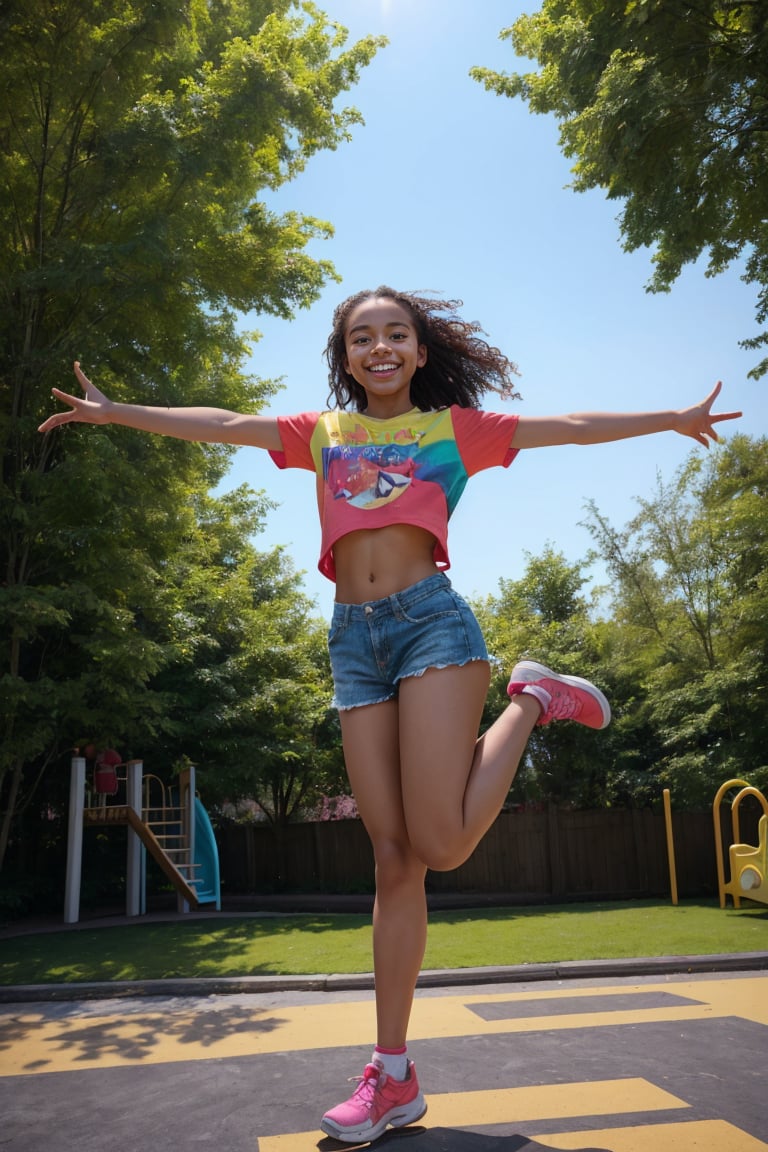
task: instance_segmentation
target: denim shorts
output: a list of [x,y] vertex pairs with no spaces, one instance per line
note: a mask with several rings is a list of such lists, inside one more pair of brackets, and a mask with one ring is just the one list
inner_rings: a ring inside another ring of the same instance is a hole
[[341,711],[397,698],[399,681],[404,677],[421,676],[427,670],[489,659],[481,630],[469,606],[453,589],[446,575],[437,573],[389,597],[360,604],[335,604],[328,636],[328,643],[335,690],[333,705]]

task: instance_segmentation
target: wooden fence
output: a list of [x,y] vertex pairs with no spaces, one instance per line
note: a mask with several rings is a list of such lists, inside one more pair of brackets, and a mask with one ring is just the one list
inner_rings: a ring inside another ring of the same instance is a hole
[[[543,811],[502,812],[468,861],[454,871],[428,873],[427,890],[437,893],[505,894],[513,902],[653,897],[668,894],[670,889],[664,816],[660,809],[576,811],[551,807]],[[266,893],[276,891],[339,893],[373,892],[374,882],[373,856],[365,831],[359,819],[290,825],[283,831],[281,843],[268,825],[228,825],[218,831],[223,891],[230,894]],[[672,816],[679,897],[709,896],[718,894],[712,812],[680,812]],[[757,814],[744,808],[741,817],[742,840],[757,843]],[[723,810],[724,845],[728,845],[730,825]]]

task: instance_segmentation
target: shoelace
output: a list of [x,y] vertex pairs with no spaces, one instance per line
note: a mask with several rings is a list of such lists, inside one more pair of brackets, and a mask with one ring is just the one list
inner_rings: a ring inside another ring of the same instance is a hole
[[368,1106],[372,1105],[374,1100],[376,1091],[379,1085],[381,1074],[375,1069],[366,1068],[363,1075],[349,1078],[349,1082],[353,1083],[357,1083],[358,1087],[354,1091],[353,1096],[358,1098]]
[[551,696],[551,701],[547,713],[551,717],[557,719],[570,719],[579,714],[583,708],[581,702],[576,696],[561,688],[556,683],[547,688]]

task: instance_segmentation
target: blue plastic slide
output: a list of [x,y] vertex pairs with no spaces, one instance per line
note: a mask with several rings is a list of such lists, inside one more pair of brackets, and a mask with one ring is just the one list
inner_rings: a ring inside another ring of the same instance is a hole
[[221,909],[219,859],[218,850],[212,826],[207,811],[199,798],[195,796],[195,846],[194,863],[201,866],[195,869],[194,874],[197,882],[195,886],[199,904],[215,903],[217,911]]

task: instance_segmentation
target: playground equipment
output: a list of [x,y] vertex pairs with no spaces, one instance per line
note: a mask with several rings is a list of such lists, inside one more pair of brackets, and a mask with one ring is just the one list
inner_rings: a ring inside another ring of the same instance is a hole
[[674,906],[678,906],[678,895],[675,854],[670,792],[666,787],[663,791],[663,804],[664,808],[668,863],[670,879],[670,889],[671,899]]
[[[726,907],[727,895],[731,895],[735,909],[741,907],[741,897],[768,904],[768,800],[758,789],[739,779],[733,779],[724,783],[717,792],[713,804],[713,814],[720,908]],[[747,796],[753,796],[761,803],[763,812],[758,825],[758,847],[740,843],[739,806]],[[731,810],[732,842],[729,847],[730,878],[727,883],[725,879],[720,808],[726,794],[734,788],[740,788],[732,803]]]
[[[177,890],[180,911],[212,902],[220,910],[220,883],[218,850],[208,814],[195,792],[194,766],[180,773],[177,789],[169,789],[155,776],[144,776],[142,760],[134,760],[118,765],[96,764],[94,772],[94,798],[86,789],[86,759],[76,755],[71,762],[71,775],[64,922],[73,924],[79,920],[83,827],[88,826],[127,826],[126,915],[136,916],[146,911],[146,852],[150,854]],[[159,786],[160,802],[155,804],[152,797],[153,785]],[[119,797],[120,785],[124,785],[124,802]]]

